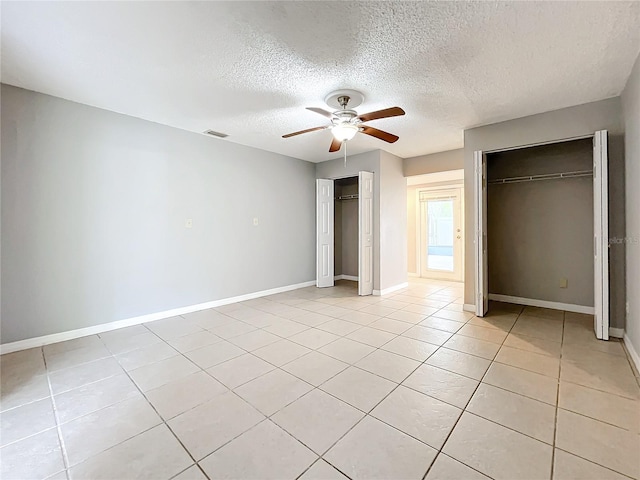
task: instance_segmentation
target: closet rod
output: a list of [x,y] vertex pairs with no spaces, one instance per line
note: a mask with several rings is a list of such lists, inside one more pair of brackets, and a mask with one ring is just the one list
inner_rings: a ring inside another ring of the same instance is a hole
[[335,200],[349,200],[358,199],[360,195],[356,194],[352,194],[350,195],[344,195],[336,197]]
[[523,182],[547,180],[570,178],[575,178],[592,176],[593,174],[592,170],[586,170],[582,171],[578,171],[548,174],[543,174],[518,177],[512,177],[492,180],[487,183],[489,184],[496,184],[519,183]]

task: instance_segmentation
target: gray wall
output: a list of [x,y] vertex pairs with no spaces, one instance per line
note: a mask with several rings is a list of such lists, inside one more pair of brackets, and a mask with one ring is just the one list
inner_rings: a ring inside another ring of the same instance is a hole
[[351,156],[348,155],[346,167],[343,159],[330,160],[316,164],[316,178],[335,179],[357,176],[359,171],[368,171],[374,173],[373,212],[373,228],[374,232],[373,247],[373,263],[374,289],[380,290],[380,238],[379,234],[380,228],[380,180],[381,176],[380,157],[380,151],[373,151]]
[[407,282],[407,188],[406,179],[403,174],[403,159],[381,150],[380,155],[381,172],[380,203],[380,254],[381,276],[380,289],[383,290]]
[[403,170],[404,176],[411,176],[446,171],[464,169],[464,149],[457,149],[455,150],[445,151],[431,154],[408,158],[403,160]]
[[[593,177],[502,184],[488,184],[488,217],[489,293],[593,307],[594,276],[593,253]],[[591,170],[593,160],[591,139],[515,150],[488,155],[488,177],[490,181],[496,179],[541,174]],[[560,278],[568,279],[567,288],[559,288]]]
[[[315,166],[310,163],[4,85],[2,92],[2,343],[79,328],[315,279]],[[193,218],[193,229],[185,229],[185,219]],[[259,217],[259,226],[253,227],[252,217]]]
[[626,289],[629,312],[627,316],[626,331],[636,352],[640,354],[640,207],[640,57],[639,55],[622,95],[622,105],[626,132],[625,139],[626,165],[626,242],[622,245],[626,250]]
[[[609,131],[609,195],[611,212],[609,230],[610,237],[624,236],[624,214],[624,145],[620,98],[616,97],[600,101],[471,129],[465,130],[464,164],[465,176],[465,223],[467,232],[474,232],[474,208],[475,210],[473,152],[477,150],[489,151],[558,140],[592,134],[596,131],[605,129]],[[625,265],[623,245],[612,245],[610,250],[611,268],[610,274],[611,294],[611,326],[619,328],[624,327],[624,305]],[[473,304],[475,288],[474,274],[475,270],[474,235],[467,235],[465,246],[465,303]]]

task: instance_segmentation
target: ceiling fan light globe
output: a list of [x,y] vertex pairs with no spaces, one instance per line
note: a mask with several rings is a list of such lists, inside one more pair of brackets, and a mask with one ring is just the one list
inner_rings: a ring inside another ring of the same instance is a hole
[[333,126],[331,130],[333,135],[335,139],[342,142],[347,141],[352,139],[359,130],[356,125],[344,123],[345,124],[338,124]]

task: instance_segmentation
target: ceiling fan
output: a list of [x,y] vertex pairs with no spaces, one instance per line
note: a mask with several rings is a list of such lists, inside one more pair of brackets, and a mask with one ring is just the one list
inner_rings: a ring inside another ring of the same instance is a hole
[[369,135],[390,143],[396,142],[399,137],[390,133],[365,125],[364,122],[385,118],[404,115],[405,111],[399,107],[393,107],[360,115],[353,109],[362,103],[364,98],[361,93],[353,90],[340,90],[329,94],[324,101],[331,107],[339,108],[334,113],[320,108],[308,107],[306,109],[324,116],[332,120],[330,125],[316,127],[283,135],[283,139],[314,131],[330,129],[333,135],[333,139],[328,152],[335,152],[340,150],[342,143],[352,139],[358,132]]

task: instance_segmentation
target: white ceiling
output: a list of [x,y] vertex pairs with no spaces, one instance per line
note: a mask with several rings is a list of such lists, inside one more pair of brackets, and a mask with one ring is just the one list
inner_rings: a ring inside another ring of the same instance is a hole
[[226,140],[316,162],[341,156],[327,153],[332,134],[325,130],[282,140],[282,134],[325,124],[326,118],[303,109],[307,106],[324,107],[324,95],[337,88],[355,88],[366,95],[359,114],[396,105],[406,109],[406,116],[374,121],[370,125],[401,136],[393,146],[361,134],[349,143],[349,154],[381,148],[403,158],[462,147],[464,128],[523,116],[620,95],[640,48],[640,2],[363,2],[349,1],[297,2],[214,2],[1,2],[2,82],[192,131],[216,130],[230,134]]

